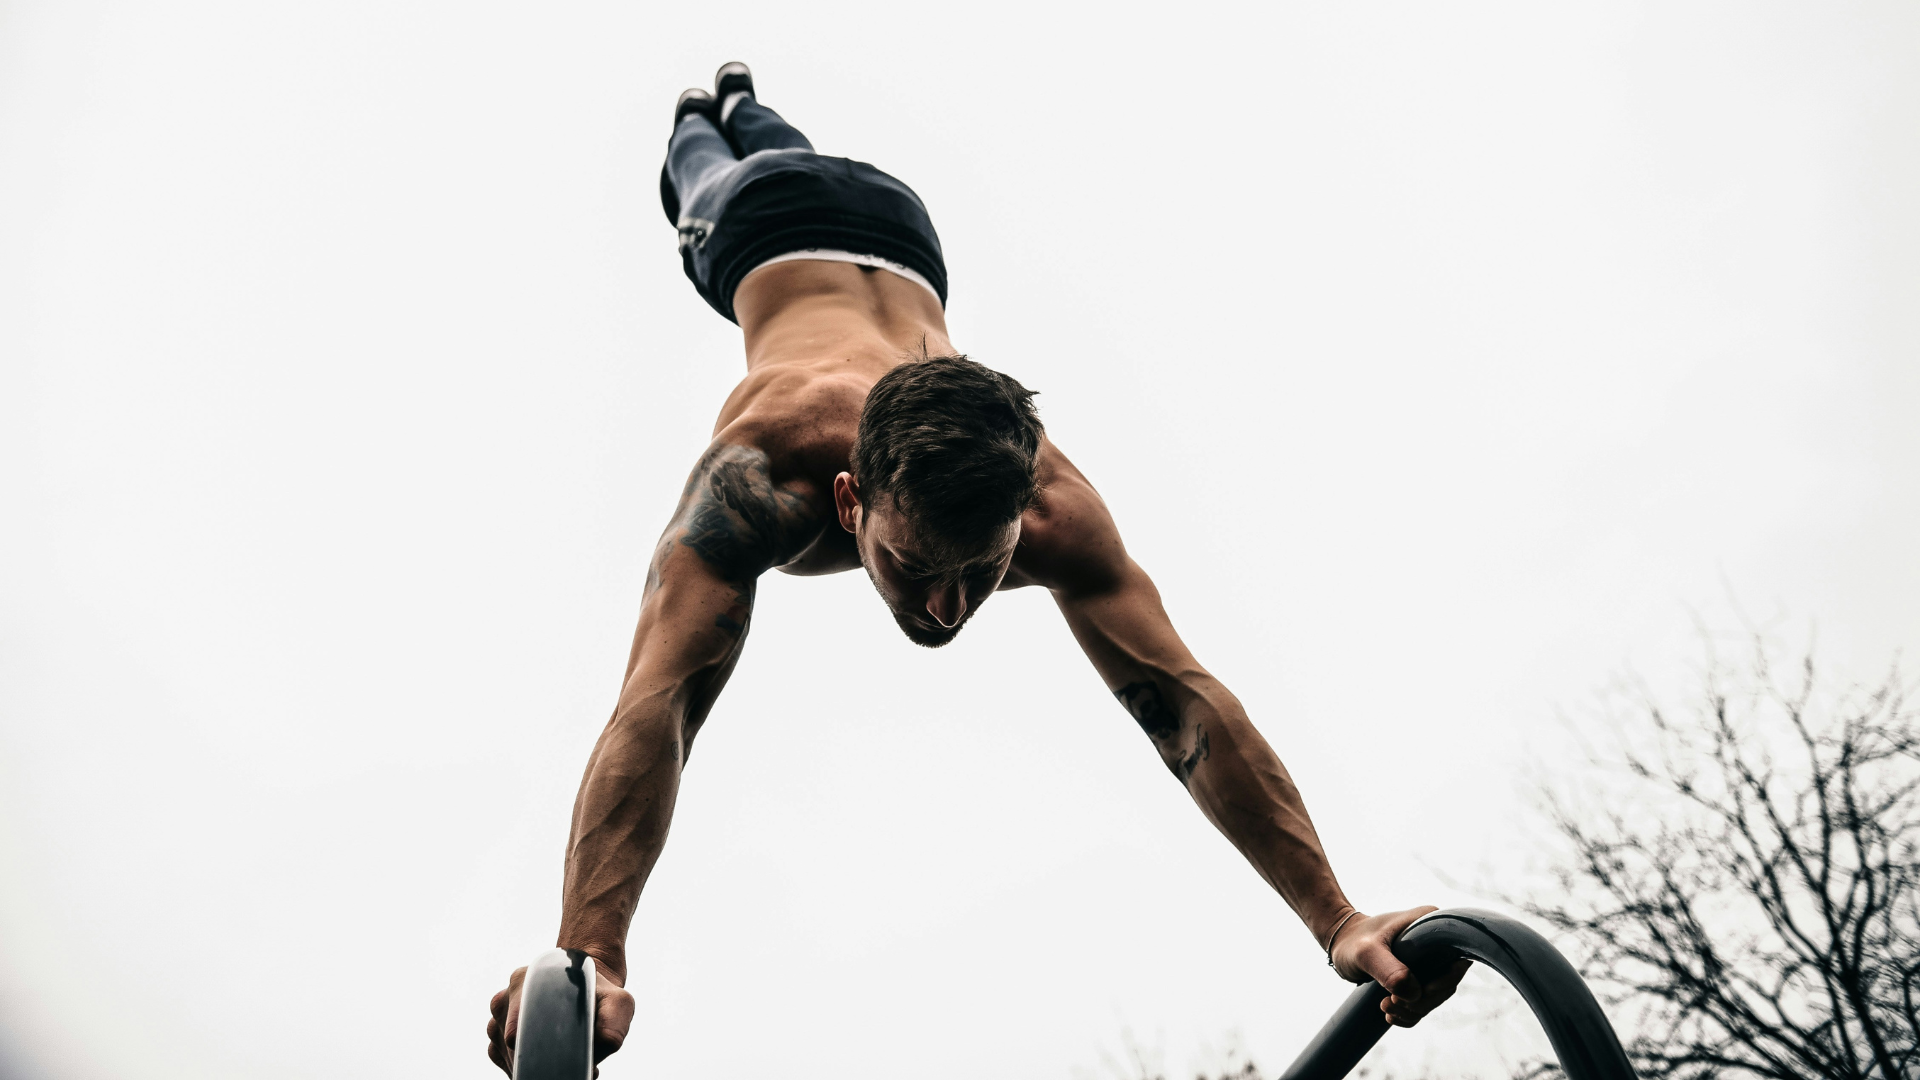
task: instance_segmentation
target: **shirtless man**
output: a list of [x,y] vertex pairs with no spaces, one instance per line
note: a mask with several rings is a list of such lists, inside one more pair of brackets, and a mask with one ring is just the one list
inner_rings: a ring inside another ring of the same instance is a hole
[[[1048,589],[1089,660],[1199,807],[1297,914],[1343,979],[1375,979],[1391,991],[1381,1007],[1391,1022],[1408,1027],[1453,993],[1465,963],[1422,984],[1390,953],[1390,941],[1431,907],[1367,916],[1342,893],[1290,775],[1231,693],[1200,666],[1176,633],[1147,574],[1129,557],[1101,496],[1044,433],[1024,386],[956,353],[943,322],[947,280],[938,239],[921,201],[904,184],[864,163],[815,155],[806,138],[756,99],[746,66],[722,66],[713,94],[693,89],[680,96],[660,189],[688,273],[703,298],[744,330],[748,374],[729,397],[652,560],[622,693],[588,763],[572,817],[558,945],[591,954],[599,968],[597,1056],[619,1049],[634,1015],[624,945],[640,893],[664,845],[689,748],[739,657],[752,615],[757,577],[770,569],[807,576],[864,568],[904,634],[927,648],[947,644],[994,591],[1033,586]],[[489,1057],[509,1070],[522,971],[491,1004]]]

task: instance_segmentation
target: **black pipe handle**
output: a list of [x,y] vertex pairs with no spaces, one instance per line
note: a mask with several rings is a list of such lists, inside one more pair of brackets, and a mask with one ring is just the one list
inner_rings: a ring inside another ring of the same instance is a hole
[[[1545,1030],[1569,1080],[1635,1080],[1635,1074],[1608,1019],[1589,988],[1567,960],[1545,939],[1521,922],[1495,913],[1473,909],[1451,909],[1430,913],[1404,931],[1394,943],[1394,953],[1421,978],[1437,973],[1461,957],[1477,961],[1496,971],[1517,989]],[[1378,1007],[1387,991],[1370,981],[1353,991],[1280,1080],[1340,1080],[1354,1067],[1389,1027]]]
[[516,1031],[513,1080],[590,1080],[593,1070],[593,1045],[596,971],[593,959],[581,951],[555,948],[542,953],[528,967],[522,983]]

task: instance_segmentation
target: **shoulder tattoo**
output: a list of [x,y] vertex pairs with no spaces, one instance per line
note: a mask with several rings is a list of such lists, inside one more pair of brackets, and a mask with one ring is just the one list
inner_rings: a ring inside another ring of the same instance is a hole
[[752,447],[720,444],[710,448],[695,467],[689,479],[674,524],[680,543],[696,552],[728,582],[746,584],[771,567],[789,559],[802,547],[818,518],[805,499],[772,483],[769,455]]

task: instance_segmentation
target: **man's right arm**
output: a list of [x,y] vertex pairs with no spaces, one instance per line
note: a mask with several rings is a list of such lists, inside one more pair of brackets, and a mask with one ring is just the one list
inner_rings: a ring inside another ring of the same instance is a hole
[[[593,955],[604,984],[617,991],[627,979],[625,940],[641,890],[663,847],[690,745],[738,659],[752,611],[756,580],[765,570],[792,557],[818,530],[823,515],[809,486],[773,483],[767,455],[756,448],[716,442],[695,466],[678,508],[652,558],[636,634],[619,700],[589,759],[575,805],[566,863],[559,945]],[[495,1000],[489,1054],[506,1069],[517,1023],[518,975]],[[631,1002],[621,990],[595,1036],[602,1055],[618,1048],[631,1015]]]

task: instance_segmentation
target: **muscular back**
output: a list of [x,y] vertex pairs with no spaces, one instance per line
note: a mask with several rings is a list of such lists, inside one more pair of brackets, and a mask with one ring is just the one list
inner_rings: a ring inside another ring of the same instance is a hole
[[[831,499],[832,478],[847,468],[862,405],[871,387],[885,372],[916,355],[953,353],[940,304],[923,287],[885,271],[836,262],[795,260],[767,266],[744,279],[734,299],[745,338],[748,372],[723,405],[709,450],[695,467],[667,537],[685,531],[685,542],[735,579],[773,569],[804,575],[836,573],[860,566],[852,539],[835,521]],[[1092,488],[1050,442],[1043,443],[1039,464],[1040,499],[1022,522],[1026,540],[1003,587],[1052,583],[1072,562],[1066,549],[1098,538],[1073,535],[1091,524],[1112,525]]]
[[[735,308],[745,335],[748,373],[725,402],[716,422],[712,446],[692,474],[675,525],[689,525],[702,514],[711,526],[727,520],[752,531],[751,554],[732,561],[757,562],[755,573],[774,567],[801,574],[834,573],[859,565],[854,547],[834,523],[830,495],[833,478],[847,466],[862,405],[870,388],[885,372],[922,350],[950,351],[940,304],[920,286],[887,272],[843,263],[799,260],[774,264],[748,275],[735,294]],[[785,524],[777,537],[760,533],[742,500],[778,494]],[[725,538],[709,530],[702,542],[711,548]]]

